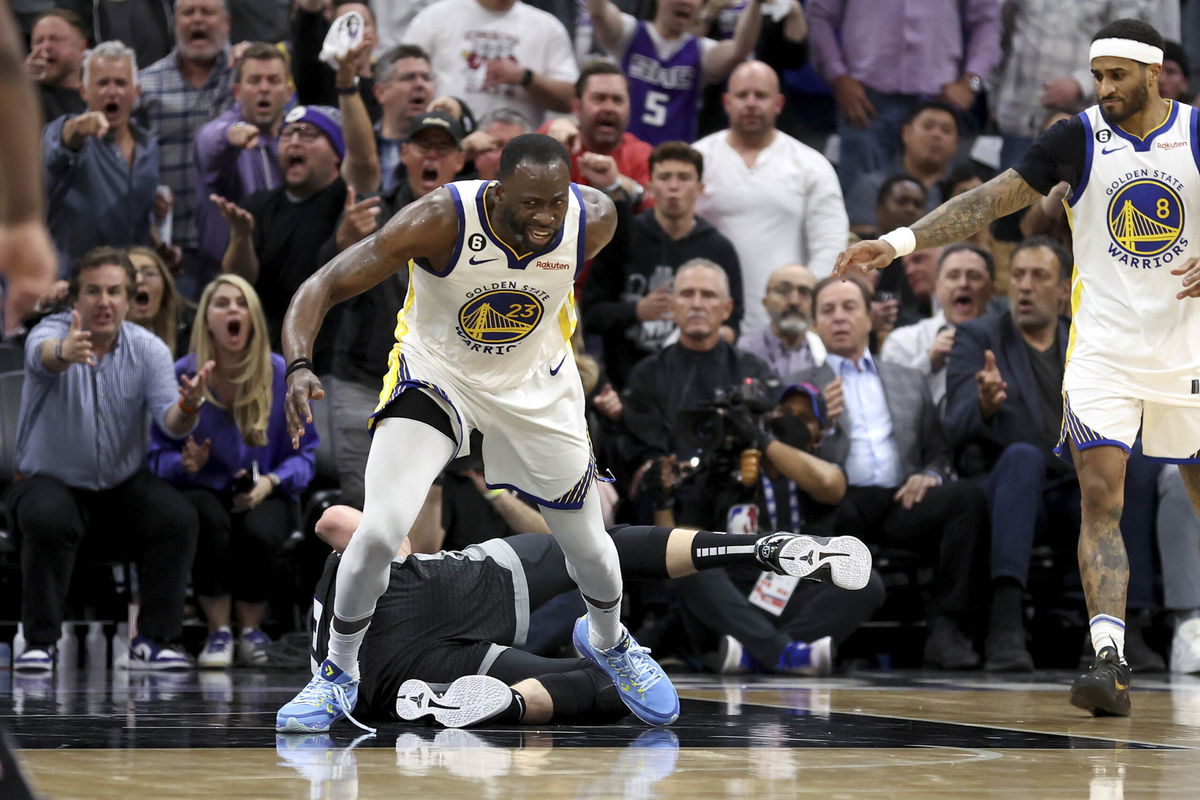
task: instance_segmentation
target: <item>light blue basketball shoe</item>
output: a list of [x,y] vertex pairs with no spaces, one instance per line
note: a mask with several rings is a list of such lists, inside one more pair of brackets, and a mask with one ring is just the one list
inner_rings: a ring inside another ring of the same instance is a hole
[[277,712],[276,731],[284,733],[318,733],[327,732],[335,721],[343,717],[372,734],[374,730],[360,723],[350,715],[356,703],[359,683],[327,658],[319,667],[307,686]]
[[650,650],[639,645],[627,631],[616,647],[606,650],[599,650],[592,645],[589,639],[588,617],[584,615],[576,621],[573,632],[573,642],[580,653],[597,664],[614,682],[623,701],[638,718],[651,725],[668,725],[678,718],[680,708],[678,696],[668,676],[650,655]]

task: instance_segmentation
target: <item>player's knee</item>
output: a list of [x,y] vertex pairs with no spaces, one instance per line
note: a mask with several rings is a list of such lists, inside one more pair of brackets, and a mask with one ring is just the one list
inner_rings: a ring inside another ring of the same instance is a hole
[[344,551],[346,545],[353,534],[361,517],[361,512],[351,507],[343,505],[334,505],[326,509],[318,520],[314,527],[314,531],[319,538],[335,550],[339,552]]

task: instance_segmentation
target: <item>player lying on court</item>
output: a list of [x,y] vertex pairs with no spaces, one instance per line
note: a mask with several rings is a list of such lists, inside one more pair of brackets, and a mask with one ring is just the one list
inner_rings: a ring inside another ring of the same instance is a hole
[[[390,567],[390,579],[360,650],[361,681],[356,714],[369,719],[415,719],[428,714],[444,726],[459,727],[490,719],[498,723],[609,722],[629,713],[612,681],[588,659],[540,657],[514,648],[524,642],[530,614],[546,601],[574,588],[561,547],[554,538],[543,534],[523,534],[503,539],[492,539],[458,552],[410,555],[406,544]],[[621,526],[610,530],[625,579],[661,579],[678,577],[709,568],[753,564],[780,574],[830,581],[843,589],[858,590],[866,585],[871,572],[871,553],[858,539],[846,535],[828,539],[791,534],[739,535],[644,526]],[[315,530],[333,549],[315,592],[312,661],[319,664],[326,656],[330,610],[333,606],[340,554],[352,539],[362,513],[345,505],[328,508]]]
[[1200,305],[1200,237],[1186,231],[1184,222],[1200,216],[1200,111],[1160,97],[1157,80],[1162,70],[1164,41],[1152,25],[1124,18],[1103,27],[1093,38],[1089,58],[1099,103],[1045,131],[1015,167],[942,205],[908,228],[899,228],[876,240],[859,242],[840,255],[834,272],[882,268],[910,252],[962,241],[995,219],[1023,209],[1064,180],[1071,188],[1066,204],[1072,225],[1075,272],[1071,290],[1072,322],[1063,381],[1063,421],[1059,452],[1068,447],[1077,469],[1081,495],[1081,523],[1078,556],[1096,658],[1091,669],[1072,683],[1070,702],[1097,715],[1129,715],[1131,671],[1122,654],[1129,565],[1119,527],[1123,506],[1126,459],[1139,434],[1147,458],[1179,464],[1192,503],[1200,512]]
[[321,383],[312,370],[313,344],[325,315],[337,303],[364,292],[402,268],[410,272],[409,292],[398,319],[380,404],[370,420],[373,436],[366,469],[363,516],[342,560],[331,617],[327,658],[307,686],[277,713],[278,732],[320,731],[355,708],[358,688],[358,652],[389,579],[389,562],[406,538],[433,481],[453,458],[469,454],[471,431],[481,431],[487,483],[494,488],[512,488],[536,503],[563,551],[570,575],[581,591],[588,613],[576,623],[573,638],[580,650],[607,673],[632,711],[650,725],[670,724],[678,715],[679,699],[669,679],[620,622],[621,575],[615,547],[605,531],[599,499],[592,489],[597,470],[587,433],[582,386],[569,342],[575,323],[573,296],[576,271],[611,240],[617,221],[615,207],[602,192],[570,182],[570,157],[559,143],[547,136],[528,134],[513,138],[502,151],[497,181],[454,181],[403,208],[379,231],[346,250],[304,282],[291,300],[282,332],[288,384],[287,417],[295,446],[311,415],[310,402],[324,397]]

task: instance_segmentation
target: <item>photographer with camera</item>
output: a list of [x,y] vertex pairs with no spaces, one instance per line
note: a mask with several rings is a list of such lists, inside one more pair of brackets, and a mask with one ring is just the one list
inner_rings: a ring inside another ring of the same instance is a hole
[[235,644],[230,627],[234,605],[241,633],[236,645],[238,663],[250,666],[265,665],[270,641],[260,627],[266,608],[273,559],[296,525],[298,497],[313,477],[318,436],[310,424],[294,451],[284,417],[285,365],[281,356],[270,352],[267,325],[258,295],[246,280],[226,273],[206,286],[198,306],[189,354],[175,363],[176,374],[190,374],[199,363],[215,362],[206,393],[183,411],[198,415],[196,427],[185,440],[172,439],[154,427],[149,464],[156,473],[181,489],[198,513],[200,529],[192,571],[194,587],[209,627],[209,636],[197,664],[203,668],[228,668],[233,662]]
[[[673,313],[681,334],[679,342],[640,362],[632,371],[626,393],[624,413],[628,444],[645,463],[641,470],[642,495],[654,501],[657,525],[681,524],[740,533],[757,533],[761,519],[766,530],[807,528],[841,500],[846,484],[841,469],[806,452],[819,442],[821,426],[812,396],[821,396],[812,388],[798,392],[809,400],[807,407],[790,386],[782,409],[774,410],[779,380],[758,357],[730,346],[718,332],[733,307],[721,269],[710,261],[695,259],[682,265],[674,282]],[[720,669],[731,672],[755,663],[777,671],[827,673],[831,666],[830,640],[846,637],[882,603],[883,585],[874,575],[865,590],[852,592],[825,584],[803,584],[781,591],[777,583],[754,590],[760,572],[737,577],[721,569],[671,582],[700,638],[723,641]],[[835,550],[866,557],[862,544],[847,536]],[[700,466],[681,477],[676,466],[682,461]],[[768,611],[752,607],[747,591],[758,596]],[[770,413],[772,434],[763,426]]]

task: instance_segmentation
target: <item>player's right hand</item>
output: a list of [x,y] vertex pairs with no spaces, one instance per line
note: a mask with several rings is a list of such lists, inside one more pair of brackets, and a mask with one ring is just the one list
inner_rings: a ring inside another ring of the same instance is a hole
[[288,432],[292,435],[292,449],[299,449],[300,441],[305,432],[305,424],[312,424],[313,420],[310,401],[322,399],[324,395],[323,387],[318,377],[310,369],[298,369],[287,377],[287,390],[285,404],[285,412]]
[[856,270],[864,274],[871,269],[883,269],[892,263],[896,257],[896,252],[892,245],[882,240],[867,240],[858,242],[839,254],[833,270],[834,274],[844,279],[852,272]]

